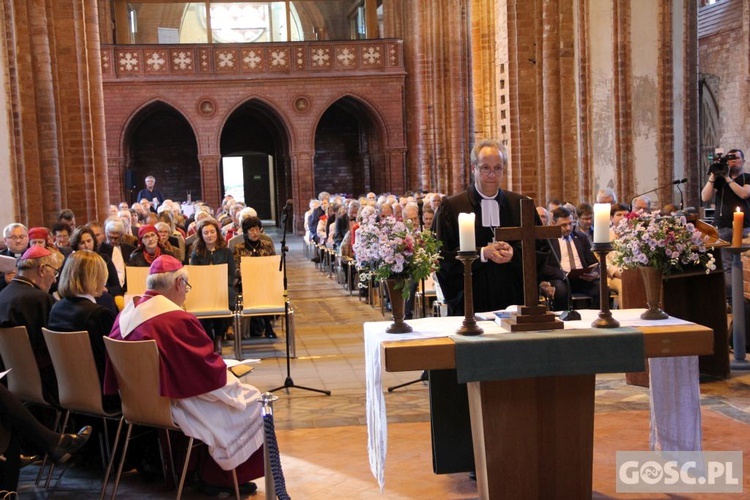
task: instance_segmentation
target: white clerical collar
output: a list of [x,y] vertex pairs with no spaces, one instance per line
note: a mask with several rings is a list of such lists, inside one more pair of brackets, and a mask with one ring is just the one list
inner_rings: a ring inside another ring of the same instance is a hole
[[495,200],[497,196],[500,191],[499,190],[492,196],[488,196],[482,193],[476,185],[475,184],[475,188],[480,197],[486,200]]
[[95,298],[91,295],[87,294],[79,294],[81,295],[77,295],[77,297],[82,298],[88,299],[89,300],[93,303],[97,303],[96,302]]

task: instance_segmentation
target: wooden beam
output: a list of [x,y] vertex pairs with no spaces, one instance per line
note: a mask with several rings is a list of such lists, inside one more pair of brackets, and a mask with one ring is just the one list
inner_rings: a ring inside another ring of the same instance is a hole
[[[446,369],[455,369],[455,345],[451,339],[447,337],[420,340],[398,341],[387,341],[382,343],[384,365],[387,372]],[[675,326],[652,326],[636,328],[644,334],[645,358],[711,354],[713,350],[713,330],[702,325],[691,324]]]

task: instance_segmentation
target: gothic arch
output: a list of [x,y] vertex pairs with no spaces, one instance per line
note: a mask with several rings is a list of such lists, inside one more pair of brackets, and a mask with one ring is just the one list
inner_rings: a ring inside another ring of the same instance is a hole
[[138,108],[124,124],[121,136],[121,149],[123,153],[125,173],[125,197],[129,203],[136,201],[134,197],[138,190],[142,188],[143,180],[148,174],[157,178],[157,185],[166,197],[180,200],[202,198],[202,183],[199,157],[198,142],[194,126],[185,114],[172,105],[160,99],[155,99]]
[[316,119],[314,131],[315,157],[313,163],[314,192],[325,191],[350,194],[355,196],[369,191],[384,192],[389,190],[388,160],[387,156],[388,140],[387,128],[381,116],[371,104],[361,97],[346,93],[329,103]]
[[[217,131],[218,135],[219,152],[222,158],[229,156],[242,157],[245,201],[256,209],[261,218],[279,221],[281,209],[288,198],[292,198],[292,181],[294,175],[290,158],[290,148],[293,143],[293,137],[284,115],[271,103],[261,98],[251,98],[240,103],[228,111]],[[270,172],[261,164],[268,161],[273,164]],[[219,165],[219,174],[223,177],[223,167]]]

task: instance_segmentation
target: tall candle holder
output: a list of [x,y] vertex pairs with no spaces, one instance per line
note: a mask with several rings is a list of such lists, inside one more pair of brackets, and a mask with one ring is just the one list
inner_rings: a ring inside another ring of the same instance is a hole
[[459,251],[456,258],[464,264],[464,305],[465,317],[461,326],[456,333],[460,335],[471,336],[483,334],[483,329],[478,326],[474,315],[472,273],[472,264],[478,257],[478,251]]
[[600,264],[600,270],[605,270],[600,275],[600,311],[597,319],[592,323],[592,327],[599,328],[615,328],[621,325],[612,315],[610,310],[609,299],[610,292],[607,280],[606,269],[606,260],[607,254],[614,250],[610,241],[605,243],[592,243],[592,250],[598,255]]

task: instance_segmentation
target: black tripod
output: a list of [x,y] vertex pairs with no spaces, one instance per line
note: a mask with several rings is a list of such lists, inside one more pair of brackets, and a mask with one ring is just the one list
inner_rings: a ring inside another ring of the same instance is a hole
[[286,332],[286,377],[283,385],[270,390],[269,392],[274,392],[283,389],[287,389],[287,394],[290,388],[295,388],[310,391],[322,393],[329,396],[331,395],[331,391],[312,388],[296,385],[291,377],[290,350],[290,346],[289,337],[290,333],[289,322],[289,311],[288,288],[286,261],[286,255],[289,249],[286,245],[287,223],[289,214],[292,210],[293,206],[292,201],[288,200],[283,210],[282,222],[284,227],[282,235],[280,263],[280,271],[283,271],[283,282],[284,294],[285,312],[284,312],[287,331]]

